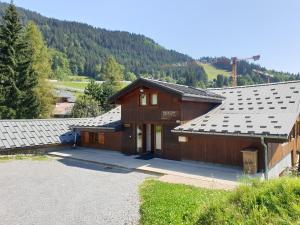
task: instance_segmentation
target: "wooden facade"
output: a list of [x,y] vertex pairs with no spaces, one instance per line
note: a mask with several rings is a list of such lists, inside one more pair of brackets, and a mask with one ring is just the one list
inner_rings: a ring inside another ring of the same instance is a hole
[[[171,132],[177,126],[202,115],[208,112],[220,104],[219,103],[200,101],[184,100],[177,95],[161,89],[141,85],[117,98],[113,103],[121,105],[121,116],[122,130],[117,132],[109,132],[91,131],[81,131],[81,145],[83,146],[120,151],[127,154],[142,154],[150,152],[167,159],[200,161],[242,167],[243,165],[243,157],[242,150],[249,149],[256,149],[258,152],[258,171],[264,171],[264,149],[260,138],[222,135],[192,134],[179,134]],[[291,159],[294,164],[298,162],[298,156],[295,152],[300,149],[300,118],[298,118],[287,142],[271,139],[266,139],[268,150],[268,164],[270,169],[287,155],[291,153]],[[187,137],[185,142],[178,142],[179,135]]]
[[[216,104],[201,102],[196,103],[194,102],[184,102],[178,97],[160,90],[144,87],[135,90],[119,99],[117,103],[122,105],[121,121],[124,124],[122,148],[124,152],[133,154],[138,153],[144,153],[147,151],[146,147],[147,141],[146,132],[147,126],[151,126],[151,139],[151,150],[154,153],[158,153],[164,158],[180,160],[180,148],[177,136],[170,131],[184,121],[187,121],[204,114],[213,108]],[[158,125],[161,129],[161,150],[155,149],[155,129]],[[142,131],[142,148],[140,152],[137,148],[137,136],[140,135],[137,131],[139,126]],[[147,105],[140,105],[140,98],[141,94],[145,95],[147,100]],[[158,100],[156,105],[151,105],[151,98],[152,94],[156,94]]]
[[80,142],[79,144],[84,147],[90,147],[97,148],[105,150],[121,151],[120,145],[121,147],[122,143],[122,133],[121,131],[115,132],[100,132],[96,130],[92,130],[88,131],[81,131],[81,137]]

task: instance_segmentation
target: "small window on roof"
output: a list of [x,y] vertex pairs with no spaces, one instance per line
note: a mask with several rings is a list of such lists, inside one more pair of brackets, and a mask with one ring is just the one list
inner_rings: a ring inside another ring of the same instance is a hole
[[147,104],[147,95],[145,93],[141,93],[140,96],[140,105],[142,106],[146,106]]
[[158,103],[158,97],[157,93],[152,93],[151,96],[151,105],[157,105]]

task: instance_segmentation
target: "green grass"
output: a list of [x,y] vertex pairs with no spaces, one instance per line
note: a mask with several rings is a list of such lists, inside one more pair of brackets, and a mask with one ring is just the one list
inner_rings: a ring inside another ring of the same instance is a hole
[[67,76],[65,80],[66,81],[80,81],[78,82],[82,81],[80,82],[86,81],[84,82],[88,82],[92,79],[90,77],[86,76],[73,75],[71,76]]
[[88,84],[89,83],[84,82],[68,81],[58,81],[58,82],[54,84],[57,86],[62,86],[67,87],[80,89],[84,90],[85,88]]
[[5,162],[15,160],[26,160],[43,161],[51,159],[48,156],[44,155],[24,155],[18,154],[20,155],[12,155],[4,156],[0,156],[0,162]]
[[202,65],[208,77],[208,80],[211,81],[214,79],[216,79],[218,74],[221,74],[228,77],[231,76],[231,73],[225,70],[218,69],[213,66],[214,65],[204,63],[200,63],[201,67]]
[[253,181],[249,184],[240,186],[237,190],[233,192],[226,198],[220,201],[213,201],[200,216],[199,219],[198,224],[208,225],[219,224],[235,224],[243,224],[247,225],[266,224],[282,225],[295,224],[300,224],[300,179],[293,177],[286,177],[265,182],[257,181]]
[[141,224],[147,225],[180,224],[217,225],[221,224],[228,225],[253,225],[260,224],[285,225],[300,224],[300,178],[294,177],[285,177],[268,181],[264,181],[252,180],[239,186],[236,190],[229,192],[214,190],[210,190],[183,185],[163,183],[155,180],[148,180],[143,183],[140,189],[140,193],[142,201],[141,210]]
[[141,224],[145,225],[184,224],[195,224],[197,221],[201,210],[214,198],[221,198],[227,194],[225,191],[220,191],[204,189],[183,185],[165,183],[155,180],[147,180],[140,186],[140,191],[142,202],[140,210],[141,216]]

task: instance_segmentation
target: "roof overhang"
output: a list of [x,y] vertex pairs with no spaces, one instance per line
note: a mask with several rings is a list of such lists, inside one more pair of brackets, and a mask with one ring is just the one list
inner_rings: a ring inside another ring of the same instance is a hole
[[119,127],[96,127],[80,126],[76,126],[71,128],[75,131],[80,131],[78,132],[84,131],[93,132],[97,131],[98,132],[108,132],[106,133],[112,132],[116,132],[121,130],[121,126]]
[[146,79],[140,78],[139,78],[112,96],[108,99],[109,103],[116,103],[118,100],[132,91],[142,86],[144,86],[152,88],[161,89],[166,91],[172,94],[179,96],[181,96],[181,93],[172,89],[165,87],[162,86],[152,82]]
[[132,91],[133,91],[140,87],[145,87],[157,89],[161,90],[176,96],[180,98],[184,101],[191,101],[206,102],[221,103],[225,98],[226,97],[216,95],[216,97],[195,95],[188,94],[167,86],[159,84],[159,83],[151,81],[151,80],[143,78],[139,78],[133,82],[108,99],[109,102],[113,104],[118,102],[118,100]]
[[252,134],[234,133],[229,133],[211,132],[188,131],[178,130],[173,130],[170,132],[177,134],[188,135],[186,134],[201,135],[210,135],[223,136],[240,137],[255,138],[259,138],[263,137],[269,139],[283,140],[281,141],[284,142],[288,140],[288,135],[274,135]]

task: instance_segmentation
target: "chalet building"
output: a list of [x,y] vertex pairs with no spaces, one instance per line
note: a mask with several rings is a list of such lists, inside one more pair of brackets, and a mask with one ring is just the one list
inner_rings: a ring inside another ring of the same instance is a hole
[[52,116],[56,118],[66,118],[71,117],[71,113],[73,108],[74,107],[76,98],[71,92],[59,89],[56,89],[54,93],[56,100],[55,108],[53,109]]
[[295,81],[227,88],[204,90],[155,80],[140,78],[132,83],[110,98],[111,103],[118,106],[110,111],[98,117],[77,119],[68,118],[62,119],[30,120],[0,120],[0,152],[10,149],[28,148],[77,143],[77,145],[121,152],[125,154],[138,154],[175,160],[197,161],[239,167],[249,173],[264,174],[266,178],[278,176],[285,169],[298,163],[299,159],[297,152],[300,148],[300,81]]
[[111,103],[119,106],[102,116],[87,120],[81,121],[74,126],[75,131],[80,133],[80,145],[88,147],[118,151],[128,154],[152,154],[166,159],[198,161],[241,167],[248,172],[254,173],[259,172],[268,177],[278,176],[284,169],[298,163],[298,157],[296,153],[300,148],[300,93],[300,81],[285,82],[228,88],[204,90],[186,86],[168,83],[156,80],[140,78],[110,98]]

